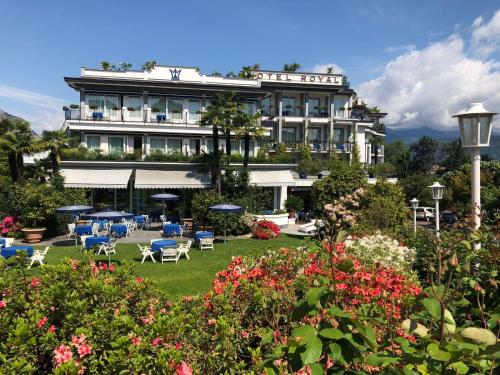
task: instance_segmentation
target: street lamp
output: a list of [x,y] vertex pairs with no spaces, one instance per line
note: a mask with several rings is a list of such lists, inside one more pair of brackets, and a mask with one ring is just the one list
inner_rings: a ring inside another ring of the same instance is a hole
[[472,161],[471,172],[471,198],[474,226],[476,230],[480,227],[481,222],[480,215],[481,211],[480,194],[480,156],[479,147],[489,147],[493,116],[498,113],[488,111],[484,108],[482,103],[471,103],[467,109],[453,116],[458,118],[459,123],[462,147],[466,148],[470,148]]
[[442,185],[438,182],[434,182],[433,185],[429,186],[431,188],[432,192],[433,199],[435,200],[435,219],[436,235],[439,239],[440,234],[439,233],[439,225],[440,221],[439,212],[439,200],[442,199],[444,188],[445,186]]
[[414,229],[414,234],[416,234],[416,211],[418,207],[419,200],[415,198],[414,197],[411,201],[410,199],[411,207],[413,209],[413,213]]

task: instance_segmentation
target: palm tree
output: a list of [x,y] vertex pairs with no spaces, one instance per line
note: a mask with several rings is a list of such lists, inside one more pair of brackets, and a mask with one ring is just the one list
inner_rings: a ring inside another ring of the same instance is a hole
[[13,183],[24,184],[24,155],[32,154],[41,150],[40,142],[36,140],[31,131],[29,123],[24,120],[16,118],[8,118],[10,119],[5,119],[0,122],[0,150],[6,154],[8,159],[10,173]]
[[49,153],[51,163],[52,171],[54,175],[58,175],[60,169],[61,157],[62,149],[69,147],[69,141],[70,141],[65,132],[58,130],[53,131],[43,131],[42,136],[42,141],[44,148],[50,151],[50,155]]
[[[211,126],[213,131],[212,133],[213,145],[213,157],[211,161],[211,178],[213,187],[216,192],[221,193],[221,182],[220,161],[221,157],[219,147],[219,131],[224,129],[224,131],[232,126],[234,118],[237,112],[239,104],[234,99],[235,94],[230,92],[215,95],[211,103],[202,114],[202,118],[200,122],[200,126]],[[229,150],[230,153],[230,141],[229,143]]]
[[248,169],[249,156],[250,140],[264,135],[265,131],[264,127],[261,126],[261,115],[260,111],[255,114],[249,114],[242,111],[239,111],[234,121],[236,129],[237,136],[243,136],[244,144],[244,154],[243,165],[245,169]]
[[238,75],[239,78],[244,78],[249,79],[254,77],[254,75],[253,71],[255,70],[259,70],[260,68],[260,63],[259,65],[258,63],[251,66],[243,66],[240,71]]
[[327,74],[332,74],[334,73],[334,69],[333,66],[327,66],[326,71]]
[[288,72],[295,72],[301,68],[300,64],[296,63],[291,63],[293,64],[284,64],[283,69],[283,71]]

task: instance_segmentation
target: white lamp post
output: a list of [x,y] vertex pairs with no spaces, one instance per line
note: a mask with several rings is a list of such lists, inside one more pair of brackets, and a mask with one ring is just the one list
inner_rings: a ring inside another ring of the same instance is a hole
[[414,197],[411,201],[410,199],[411,206],[413,210],[413,214],[414,230],[414,234],[416,234],[416,211],[418,207],[419,200],[415,198]]
[[429,186],[431,188],[432,192],[433,199],[435,200],[435,219],[436,235],[439,239],[440,234],[439,233],[440,228],[439,227],[440,221],[439,204],[439,200],[442,199],[444,188],[445,187],[438,182],[434,182],[433,185]]
[[473,219],[475,229],[479,229],[481,222],[480,215],[481,211],[480,194],[480,156],[479,147],[489,147],[493,116],[498,113],[488,111],[484,108],[482,103],[471,103],[467,109],[453,116],[458,118],[459,123],[462,147],[471,149],[471,157],[472,161],[471,172],[471,182],[472,186],[471,191]]

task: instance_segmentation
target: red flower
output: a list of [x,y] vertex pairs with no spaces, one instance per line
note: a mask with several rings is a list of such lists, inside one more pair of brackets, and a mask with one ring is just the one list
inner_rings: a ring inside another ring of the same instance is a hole
[[187,363],[183,362],[177,367],[176,372],[176,374],[179,375],[192,375],[192,370],[190,366]]
[[41,279],[34,277],[31,279],[30,286],[31,288],[35,288],[41,284]]
[[48,317],[44,316],[46,317],[44,317],[38,321],[37,326],[38,329],[40,329],[45,325],[48,320]]
[[4,300],[0,300],[0,309],[5,309],[7,305],[5,301]]
[[57,348],[53,351],[54,355],[54,360],[57,365],[58,366],[63,363],[69,362],[72,358],[72,353],[69,347],[63,344]]
[[250,335],[249,335],[248,331],[244,330],[242,330],[241,334],[242,338],[247,339],[248,339]]
[[131,341],[134,346],[138,346],[140,343],[142,339],[141,337],[137,337],[134,335],[130,335],[132,336],[129,336]]
[[55,332],[55,327],[54,325],[50,325],[49,329],[48,327],[48,332],[53,333]]
[[143,283],[144,282],[144,278],[140,277],[137,277],[136,280],[137,283]]
[[79,356],[82,358],[91,353],[91,346],[84,342],[79,345],[77,351],[78,349]]
[[151,342],[152,346],[154,346],[155,347],[163,344],[163,339],[159,337],[154,338]]

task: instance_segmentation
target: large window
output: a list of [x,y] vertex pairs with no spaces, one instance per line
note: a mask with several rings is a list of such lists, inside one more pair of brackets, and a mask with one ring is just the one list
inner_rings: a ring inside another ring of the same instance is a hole
[[272,115],[271,98],[272,97],[268,97],[261,100],[261,109],[262,115],[267,116],[268,116]]
[[92,94],[88,94],[86,98],[87,100],[87,104],[92,112],[98,112],[102,113],[104,117],[113,120],[119,120],[120,112],[120,107],[119,100],[118,96]]
[[168,119],[171,120],[182,120],[183,104],[183,100],[181,99],[168,99],[167,104],[168,102]]
[[108,153],[111,154],[120,154],[124,152],[124,138],[122,137],[108,137]]
[[240,141],[236,140],[231,140],[231,154],[240,154]]
[[296,143],[296,128],[294,127],[283,127],[282,130],[282,142],[286,144],[286,145],[290,147],[295,145]]
[[170,153],[176,153],[174,152],[182,153],[182,140],[180,139],[168,139],[167,142],[167,152]]
[[150,141],[150,150],[153,151],[158,151],[164,153],[166,148],[166,140],[163,138],[151,138]]
[[250,103],[249,102],[246,102],[242,103],[242,111],[245,113],[252,115],[256,113],[256,105],[254,102]]
[[198,155],[200,154],[200,150],[201,144],[200,139],[190,139],[189,142],[189,151],[190,155]]
[[282,111],[284,116],[296,116],[297,114],[297,110],[296,106],[297,106],[296,102],[296,98],[292,97],[283,97],[282,100]]
[[308,130],[308,137],[310,142],[315,143],[320,143],[321,141],[321,128],[311,127]]
[[349,98],[345,97],[335,96],[334,101],[335,117],[347,118],[348,113],[347,108],[348,99]]
[[143,98],[140,96],[127,96],[125,102],[128,113],[128,119],[132,121],[142,121],[143,119],[142,113],[143,105]]
[[161,97],[150,97],[149,100],[149,104],[153,116],[159,114],[166,114],[166,99]]
[[190,122],[197,122],[201,120],[201,102],[198,100],[189,100],[188,107],[188,118]]
[[100,150],[101,146],[100,145],[100,136],[92,136],[88,135],[87,138],[87,148],[92,151]]
[[313,117],[319,117],[320,113],[320,100],[317,98],[309,98],[308,101],[308,116]]
[[336,143],[344,143],[345,141],[345,129],[341,128],[334,128],[334,132],[335,140]]

